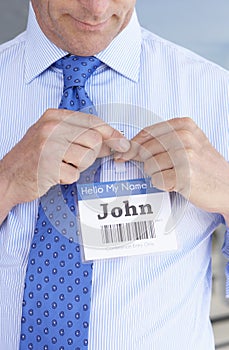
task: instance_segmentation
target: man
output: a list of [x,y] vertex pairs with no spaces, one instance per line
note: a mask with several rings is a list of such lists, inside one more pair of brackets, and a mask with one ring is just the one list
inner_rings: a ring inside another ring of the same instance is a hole
[[[88,349],[160,349],[190,349],[209,350],[215,348],[209,317],[211,282],[210,254],[211,250],[211,234],[218,225],[229,221],[228,108],[228,73],[215,65],[140,28],[134,10],[135,1],[119,0],[66,1],[62,0],[32,0],[27,31],[13,41],[2,46],[0,59],[1,89],[1,147],[0,180],[1,202],[0,207],[1,233],[0,237],[1,275],[1,322],[0,349],[15,350],[19,348],[21,328],[22,303],[26,270],[38,209],[38,199],[57,183],[68,184],[79,180],[81,172],[97,160],[114,153],[115,163],[110,159],[103,167],[103,181],[117,180],[114,174],[122,172],[125,166],[125,178],[139,177],[139,173],[131,170],[131,164],[143,164],[146,174],[150,176],[155,187],[171,193],[172,209],[177,247],[173,250],[98,260],[94,260],[91,299]],[[97,108],[98,116],[89,116],[84,113],[58,109],[63,89],[63,78],[61,73],[53,64],[68,53],[81,56],[95,55],[103,63],[87,84],[88,93]],[[229,241],[226,234],[224,251],[228,254]],[[60,349],[63,344],[58,344],[49,349]]]

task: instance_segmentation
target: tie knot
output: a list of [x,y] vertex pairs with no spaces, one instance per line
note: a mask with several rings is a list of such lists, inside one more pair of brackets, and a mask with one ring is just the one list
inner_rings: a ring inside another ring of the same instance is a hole
[[95,70],[101,65],[101,61],[95,57],[93,56],[86,57],[76,56],[65,56],[56,63],[57,66],[63,69],[64,83],[64,89],[75,86],[84,87],[86,81]]

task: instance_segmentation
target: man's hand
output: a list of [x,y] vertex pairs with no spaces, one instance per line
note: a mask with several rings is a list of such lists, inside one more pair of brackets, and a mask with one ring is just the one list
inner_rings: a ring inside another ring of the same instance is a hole
[[10,208],[16,204],[33,200],[41,196],[48,191],[50,187],[58,183],[64,184],[68,184],[78,180],[80,173],[91,165],[97,157],[101,157],[110,154],[110,149],[120,152],[128,151],[130,144],[123,135],[94,115],[90,115],[79,112],[74,112],[66,110],[51,109],[46,111],[42,117],[29,129],[23,138],[3,159],[0,163],[0,175],[2,194],[6,199]]
[[218,212],[224,215],[227,221],[229,218],[229,165],[210,143],[206,136],[196,124],[189,118],[178,118],[147,127],[138,133],[132,140],[130,149],[125,153],[115,155],[115,159],[120,162],[133,159],[143,162],[145,171],[152,179],[153,186],[166,191],[175,191],[180,193],[198,207],[210,212]]

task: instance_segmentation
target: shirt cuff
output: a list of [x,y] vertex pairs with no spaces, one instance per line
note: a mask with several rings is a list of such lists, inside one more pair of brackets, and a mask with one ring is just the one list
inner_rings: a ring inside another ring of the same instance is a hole
[[[226,227],[225,237],[224,239],[224,243],[222,249],[222,251],[225,257],[229,260],[229,227]],[[229,298],[229,262],[227,262],[226,269],[225,268],[226,280],[226,297]]]

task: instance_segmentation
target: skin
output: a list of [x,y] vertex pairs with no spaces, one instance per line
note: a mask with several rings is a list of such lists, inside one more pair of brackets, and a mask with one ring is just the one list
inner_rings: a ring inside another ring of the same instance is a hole
[[118,152],[115,156],[116,162],[122,162],[132,159],[143,162],[145,172],[150,176],[155,187],[169,192],[174,191],[179,192],[191,202],[198,207],[209,212],[215,212],[220,213],[224,216],[227,223],[229,222],[229,207],[228,203],[229,193],[229,164],[217,151],[210,143],[207,137],[191,118],[177,118],[145,128],[141,131],[132,139],[130,149],[126,152],[122,154]]
[[[169,191],[173,190],[181,193],[195,205],[207,211],[221,213],[229,223],[229,166],[225,159],[217,152],[197,125],[189,118],[172,119],[168,122],[164,122],[144,129],[129,142],[117,131],[97,117],[86,115],[82,116],[82,112],[75,112],[52,109],[45,112],[37,122],[28,131],[23,138],[0,162],[0,196],[5,199],[4,205],[0,203],[0,224],[4,220],[11,208],[16,204],[34,200],[46,192],[49,188],[57,183],[71,183],[78,180],[81,171],[90,166],[96,158],[110,154],[110,148],[116,151],[116,161],[123,161],[131,159],[139,160],[144,163],[146,173],[152,177],[152,181],[156,187]],[[130,0],[33,0],[32,2],[39,25],[48,38],[61,48],[73,54],[84,56],[95,54],[106,48],[116,35],[125,28],[129,21],[136,1]]]
[[117,34],[122,31],[128,23],[131,17],[135,4],[136,0],[64,0],[33,0],[32,3],[40,26],[43,31],[50,40],[63,49],[73,54],[83,56],[93,55],[105,49]]

